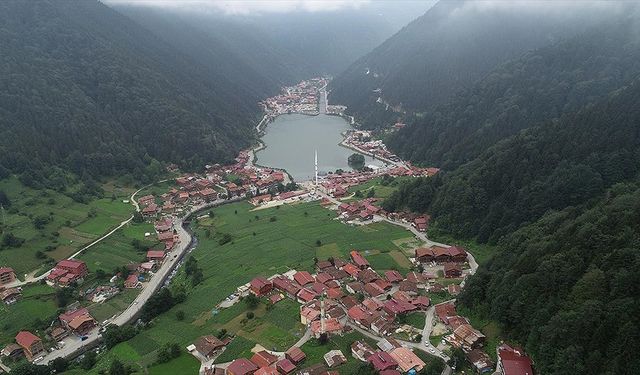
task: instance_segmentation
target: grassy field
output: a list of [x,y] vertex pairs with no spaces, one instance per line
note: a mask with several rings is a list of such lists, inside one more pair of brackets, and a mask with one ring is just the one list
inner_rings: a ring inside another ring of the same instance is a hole
[[425,314],[421,312],[415,312],[407,314],[406,319],[406,324],[408,324],[412,326],[421,330],[424,328],[425,322]]
[[[299,322],[298,305],[291,301],[281,301],[268,311],[262,304],[254,311],[255,318],[245,321],[247,308],[244,303],[239,303],[228,309],[217,311],[215,306],[238,287],[258,275],[268,276],[291,269],[312,270],[314,256],[324,260],[329,256],[341,256],[347,259],[349,250],[356,249],[389,255],[392,251],[402,250],[393,242],[401,239],[411,237],[410,233],[399,227],[384,223],[378,223],[365,227],[345,225],[334,219],[335,214],[316,203],[285,205],[275,208],[251,212],[252,206],[244,202],[226,205],[214,209],[214,218],[204,218],[194,225],[199,244],[192,254],[198,261],[198,265],[203,271],[204,281],[196,287],[190,287],[181,271],[174,280],[173,286],[184,285],[188,291],[187,300],[155,319],[153,326],[127,343],[138,356],[134,359],[123,357],[125,361],[132,361],[140,365],[149,364],[155,359],[155,351],[148,351],[168,342],[177,342],[183,347],[191,343],[200,336],[215,333],[222,328],[237,336],[224,355],[235,358],[239,355],[248,355],[248,351],[257,343],[269,348],[284,349],[297,341],[303,330]],[[224,244],[220,242],[225,233],[231,235],[231,241]],[[185,312],[185,319],[181,321],[175,317],[178,310]],[[392,267],[393,256],[384,261]]]
[[148,369],[148,375],[164,375],[187,374],[197,374],[200,368],[200,362],[193,356],[185,352],[183,352],[179,357],[174,359],[169,362],[153,366]]
[[[88,249],[77,258],[86,262],[90,272],[93,272],[98,269],[102,269],[109,273],[117,267],[130,263],[134,263],[143,261],[146,255],[146,249],[151,248],[159,244],[152,224],[148,223],[130,223],[103,241]],[[142,241],[145,245],[144,251],[139,251],[131,244],[134,239]],[[145,238],[144,233],[151,233],[149,237]]]
[[[0,251],[0,266],[11,266],[19,277],[38,269],[47,259],[36,258],[36,252],[42,251],[50,258],[57,260],[67,257],[81,247],[117,225],[131,215],[132,205],[121,202],[128,198],[132,189],[105,184],[105,196],[110,198],[97,199],[86,204],[76,202],[67,196],[53,190],[34,190],[23,185],[15,178],[0,180],[0,189],[7,194],[12,205],[4,210],[5,230],[26,241],[20,248],[6,248]],[[45,219],[45,224],[38,230],[34,224],[37,218]]]
[[358,368],[365,363],[356,359],[352,356],[350,347],[353,342],[358,340],[362,340],[368,343],[375,348],[377,343],[356,331],[354,331],[343,336],[332,336],[329,341],[325,345],[320,344],[318,340],[314,339],[310,340],[301,347],[307,358],[301,367],[306,367],[317,363],[321,363],[325,364],[323,356],[331,350],[341,350],[347,359],[347,363],[334,368],[342,374],[354,374]]
[[48,286],[37,284],[23,287],[23,298],[14,305],[8,306],[0,303],[0,344],[13,342],[16,333],[22,329],[30,329],[36,320],[46,321],[56,314],[57,308],[54,301],[54,290]]
[[382,185],[382,177],[378,177],[359,185],[353,186],[348,189],[347,190],[349,194],[352,194],[359,190],[363,195],[363,197],[367,197],[370,190],[373,189],[374,191],[373,197],[381,199],[387,198],[397,189],[399,185],[403,180],[407,180],[412,177],[402,177],[396,178],[390,183],[386,185]]

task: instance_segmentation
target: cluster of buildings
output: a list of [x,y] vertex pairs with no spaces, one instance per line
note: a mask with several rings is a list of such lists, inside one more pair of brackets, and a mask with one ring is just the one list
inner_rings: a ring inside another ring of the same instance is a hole
[[358,151],[386,161],[396,162],[400,162],[401,160],[398,156],[389,151],[383,141],[374,139],[371,131],[361,130],[352,130],[347,133],[343,142],[345,145]]
[[[98,325],[97,323],[86,308],[74,308],[59,315],[57,321],[47,330],[47,334],[52,341],[56,343],[71,335],[82,338]],[[29,361],[33,361],[46,354],[47,352],[41,338],[29,331],[20,331],[15,338],[15,343],[8,344],[1,352],[2,355],[14,361],[24,357]]]
[[314,115],[319,113],[318,107],[318,103],[321,95],[320,90],[327,85],[327,81],[325,78],[320,77],[302,81],[295,86],[285,87],[280,95],[268,98],[260,103],[268,117],[273,118],[281,114],[292,113],[301,113]]
[[[381,275],[373,269],[365,257],[355,249],[348,260],[337,258],[319,261],[315,264],[315,273],[294,270],[269,277],[256,277],[249,283],[238,288],[238,294],[250,293],[275,303],[285,298],[290,298],[300,303],[300,322],[310,330],[313,337],[340,335],[351,330],[355,327],[366,330],[381,339],[376,349],[363,341],[353,342],[351,349],[353,357],[363,362],[368,362],[378,370],[390,374],[397,374],[421,370],[425,364],[418,356],[389,336],[405,329],[397,317],[416,311],[425,311],[430,305],[430,298],[425,294],[427,281],[420,273],[412,272],[405,276],[392,269]],[[291,360],[289,351],[285,358],[271,357],[269,363],[240,358],[231,364],[239,370],[227,370],[226,374],[289,374],[295,371],[299,362]],[[295,373],[324,373],[348,360],[340,350],[331,350],[324,355],[325,363],[301,370]],[[218,351],[224,346],[220,340],[214,340]],[[300,348],[291,348],[297,353],[301,352]],[[210,355],[206,349],[199,353]],[[196,343],[196,348],[204,345]]]
[[477,374],[489,374],[494,372],[494,367],[499,374],[508,375],[533,375],[533,361],[525,353],[521,348],[513,347],[507,344],[501,344],[497,349],[498,364],[496,365],[487,354],[480,348],[484,347],[486,336],[472,326],[467,318],[458,314],[453,302],[448,302],[435,306],[435,313],[439,321],[449,329],[451,333],[443,338],[453,346],[463,350],[466,358]]
[[56,265],[47,276],[47,283],[51,286],[57,286],[66,287],[73,283],[81,283],[86,275],[88,274],[88,269],[86,263],[82,261],[74,259],[65,259],[58,262]]

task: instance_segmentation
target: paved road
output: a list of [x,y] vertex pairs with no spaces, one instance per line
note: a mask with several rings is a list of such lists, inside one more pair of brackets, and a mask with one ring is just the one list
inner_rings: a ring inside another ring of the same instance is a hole
[[[180,262],[183,256],[190,248],[192,237],[190,234],[183,226],[184,219],[180,218],[175,221],[175,227],[179,236],[179,240],[174,250],[170,252],[167,259],[150,280],[131,304],[124,311],[111,321],[111,323],[120,326],[128,323],[134,319],[147,301],[163,284],[167,278]],[[38,364],[47,364],[54,359],[58,357],[71,357],[84,350],[85,347],[90,347],[96,344],[101,337],[95,328],[85,341],[69,341],[63,348],[53,351],[46,356]],[[185,217],[203,209],[237,201],[240,199],[236,198],[231,200],[217,200],[213,202],[193,207]]]

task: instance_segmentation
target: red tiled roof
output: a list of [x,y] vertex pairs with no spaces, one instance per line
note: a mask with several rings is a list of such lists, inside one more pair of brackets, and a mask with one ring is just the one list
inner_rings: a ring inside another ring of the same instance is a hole
[[25,348],[30,348],[36,341],[40,341],[40,338],[28,331],[20,331],[15,338],[16,343],[21,346]]
[[227,371],[236,375],[243,375],[252,373],[258,370],[258,367],[252,362],[245,358],[240,358],[235,360],[228,366]]
[[309,272],[305,271],[298,271],[294,276],[295,281],[300,285],[304,285],[315,282],[314,281],[314,279]]

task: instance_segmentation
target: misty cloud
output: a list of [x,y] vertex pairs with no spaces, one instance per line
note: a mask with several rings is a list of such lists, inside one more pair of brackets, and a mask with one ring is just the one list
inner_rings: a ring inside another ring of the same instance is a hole
[[107,4],[121,5],[126,4],[142,6],[158,7],[207,12],[220,12],[233,15],[245,15],[250,14],[273,13],[302,12],[324,12],[335,11],[345,9],[357,9],[370,2],[370,0],[103,0]]

